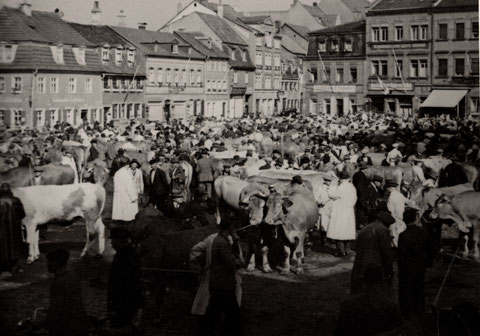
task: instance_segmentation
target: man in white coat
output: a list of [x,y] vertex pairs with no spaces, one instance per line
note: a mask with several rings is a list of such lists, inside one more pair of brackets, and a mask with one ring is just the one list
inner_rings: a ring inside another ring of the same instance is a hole
[[112,212],[112,220],[115,220],[129,222],[134,220],[136,215],[138,212],[138,192],[136,184],[129,166],[125,165],[116,172],[113,179],[114,181],[114,188]]
[[397,188],[397,183],[393,181],[387,181],[385,186],[389,195],[387,203],[387,207],[395,221],[395,223],[389,226],[390,233],[393,241],[393,244],[396,248],[398,245],[398,240],[400,233],[406,230],[406,225],[404,221],[403,222],[403,217],[406,205],[412,208],[416,208],[414,202],[406,198]]
[[357,194],[356,189],[353,184],[349,181],[349,176],[347,172],[341,171],[339,175],[340,180],[337,186],[332,185],[329,189],[328,193],[331,200],[330,220],[328,225],[327,234],[327,238],[335,240],[337,251],[337,256],[346,257],[348,248],[348,241],[356,239],[356,230],[354,207],[357,200]]

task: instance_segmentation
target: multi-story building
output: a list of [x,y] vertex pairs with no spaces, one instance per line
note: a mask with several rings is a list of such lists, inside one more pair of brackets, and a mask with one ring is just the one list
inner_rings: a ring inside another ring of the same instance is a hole
[[306,56],[307,49],[302,47],[296,40],[287,35],[282,35],[282,47],[281,51],[282,73],[282,87],[280,92],[279,90],[279,97],[281,101],[280,105],[282,111],[289,110],[295,110],[298,112],[303,112],[303,108],[302,104],[304,88],[303,73],[303,57]]
[[432,17],[430,13],[432,1],[414,0],[380,0],[367,11],[366,25],[368,69],[365,75],[365,81],[367,85],[366,93],[369,99],[371,109],[381,112],[393,112],[399,115],[410,116],[417,113],[421,103],[431,92],[432,68],[431,54],[432,46]]
[[[244,17],[239,19],[243,24],[253,28],[253,32],[250,32],[249,36],[252,58],[253,56],[256,69],[254,82],[255,96],[255,111],[257,115],[271,116],[281,110],[279,93],[282,85],[281,60],[281,36],[276,33],[275,25],[272,19],[268,16],[258,16],[254,17]],[[236,28],[236,23],[232,23],[233,27],[241,30],[245,27]]]
[[230,93],[229,72],[230,74],[229,55],[214,44],[211,38],[207,37],[201,33],[197,32],[189,32],[177,31],[174,34],[189,44],[198,52],[205,56],[206,60],[205,85],[205,100],[206,102],[205,117],[228,117]]
[[205,57],[191,46],[172,34],[164,32],[148,31],[144,25],[139,29],[111,26],[113,30],[144,53],[146,58],[146,78],[145,98],[147,106],[147,111],[145,117],[151,120],[165,120],[166,115],[170,115],[171,119],[186,119],[204,113],[205,93],[204,89],[205,77]]
[[479,49],[478,10],[478,0],[466,0],[460,1],[442,0],[435,3],[433,9],[433,33],[432,78],[433,91],[422,105],[421,113],[429,113],[448,112],[462,116],[479,116]]
[[144,87],[146,75],[145,70],[145,56],[133,44],[129,43],[107,26],[99,25],[86,25],[75,23],[70,23],[71,26],[83,36],[95,45],[97,57],[101,61],[103,86],[102,95],[102,100],[103,114],[100,119],[106,122],[132,119],[145,117],[144,94]]
[[31,10],[31,1],[23,1],[19,9],[4,7],[0,10],[0,123],[12,128],[23,127],[50,127],[60,120],[77,126],[83,122],[101,122],[102,99],[101,64],[94,50],[94,45],[82,36],[60,17],[59,13],[50,13]]
[[364,104],[364,77],[366,57],[365,52],[365,21],[361,20],[330,28],[323,29],[309,33],[310,39],[307,55],[304,59],[305,93],[304,110],[310,114],[322,114],[334,116],[341,116],[358,111]]
[[180,18],[161,28],[164,31],[172,32],[181,30],[193,32],[200,31],[206,36],[211,38],[212,42],[220,49],[229,55],[229,66],[230,68],[228,81],[230,84],[229,92],[230,96],[228,118],[239,118],[245,115],[243,113],[252,111],[253,89],[253,79],[255,67],[250,58],[249,47],[248,43],[227,23],[228,19],[224,18],[221,11],[223,7],[219,5],[220,11],[219,15],[212,15],[201,12],[193,12]]

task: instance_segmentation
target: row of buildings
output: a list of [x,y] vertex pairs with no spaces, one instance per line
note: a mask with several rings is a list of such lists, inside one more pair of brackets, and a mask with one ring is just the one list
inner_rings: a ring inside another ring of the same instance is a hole
[[306,53],[307,40],[306,31],[302,33],[303,46],[296,42],[293,34],[282,36],[279,24],[266,15],[245,16],[228,5],[210,3],[204,0],[192,2],[184,8],[179,8],[177,14],[158,31],[148,30],[145,23],[136,28],[128,28],[122,23],[116,26],[102,25],[100,1],[93,1],[92,24],[82,24],[66,22],[61,11],[49,12],[32,11],[31,0],[22,0],[19,8],[3,7],[0,11],[0,123],[9,127],[51,127],[58,122],[67,122],[74,125],[85,123],[126,123],[133,118],[163,120],[168,116],[179,119],[199,116],[233,118],[262,115],[267,116],[288,109],[302,109],[302,58]]
[[305,91],[304,111],[313,114],[343,115],[356,111],[360,108],[382,112],[393,112],[399,115],[415,115],[440,111],[461,116],[479,116],[479,61],[478,0],[379,0],[369,8],[364,19],[315,31],[309,34],[309,43],[307,55],[304,59]]

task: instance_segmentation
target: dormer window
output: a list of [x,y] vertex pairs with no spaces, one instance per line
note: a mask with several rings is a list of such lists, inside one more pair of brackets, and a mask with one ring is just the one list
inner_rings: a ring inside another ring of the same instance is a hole
[[338,52],[339,50],[339,44],[338,40],[332,40],[330,45],[331,47],[331,51],[334,52]]
[[104,64],[108,64],[109,62],[109,48],[107,47],[103,47],[102,50],[102,63]]
[[58,46],[53,46],[49,47],[51,48],[52,55],[54,59],[55,63],[60,64],[64,64],[64,53],[63,46],[61,45],[56,45]]
[[188,49],[188,55],[191,55],[192,51],[192,49],[190,46]]
[[133,65],[135,61],[135,51],[131,49],[128,50],[127,58],[128,66],[133,66]]
[[347,52],[352,52],[352,40],[347,39],[346,41],[345,39],[344,46],[344,50]]
[[119,48],[117,48],[115,52],[115,61],[117,64],[121,64],[122,62],[122,50]]
[[235,50],[232,50],[231,54],[231,58],[232,60],[236,60],[235,54]]
[[0,47],[0,62],[5,63],[11,63],[14,59],[14,55],[16,50],[16,46],[8,44],[1,44]]
[[210,39],[207,41],[207,45],[208,49],[212,49],[212,41]]
[[246,62],[247,60],[247,52],[246,51],[242,51],[242,58],[243,62]]
[[326,50],[326,44],[325,40],[320,40],[318,43],[318,51],[321,52],[325,52]]
[[83,65],[85,64],[85,49],[84,47],[80,47],[78,48],[73,48],[73,50],[76,60],[78,64]]
[[177,54],[179,53],[178,49],[178,45],[176,44],[172,44],[172,53]]

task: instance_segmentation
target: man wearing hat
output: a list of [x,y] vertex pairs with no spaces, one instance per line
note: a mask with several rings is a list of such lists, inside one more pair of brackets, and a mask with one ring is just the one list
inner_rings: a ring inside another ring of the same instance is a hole
[[356,222],[357,227],[362,227],[367,224],[367,219],[368,215],[367,210],[364,206],[361,201],[362,195],[366,190],[370,183],[370,181],[367,177],[364,171],[367,167],[367,163],[364,161],[360,161],[358,164],[359,169],[352,177],[352,182],[357,192],[357,200],[355,208]]
[[23,256],[22,250],[23,248],[23,242],[21,221],[25,216],[25,212],[22,204],[19,198],[13,196],[10,185],[7,183],[2,183],[0,186],[0,274],[1,272],[0,279],[6,278],[12,275],[13,268],[16,264],[18,259]]
[[126,222],[130,222],[134,220],[136,215],[138,212],[138,202],[139,196],[136,183],[132,176],[132,171],[127,162],[123,167],[118,170],[113,177],[114,187],[112,210],[112,220],[116,220]]
[[110,235],[112,246],[116,252],[111,265],[109,274],[107,296],[107,308],[110,321],[113,328],[126,327],[139,320],[142,304],[141,272],[140,265],[140,260],[135,248],[132,245],[130,241],[130,233],[126,228],[116,227],[111,230]]
[[388,279],[390,279],[393,273],[393,264],[394,256],[392,248],[390,235],[388,227],[395,223],[395,219],[387,212],[383,211],[375,214],[368,223],[358,234],[356,242],[356,255],[351,275],[351,290],[350,294],[356,294],[360,292],[364,289],[365,283],[364,277],[366,269],[369,264],[373,264],[377,266],[381,269],[383,283],[379,283],[379,288],[385,295],[389,295]]

